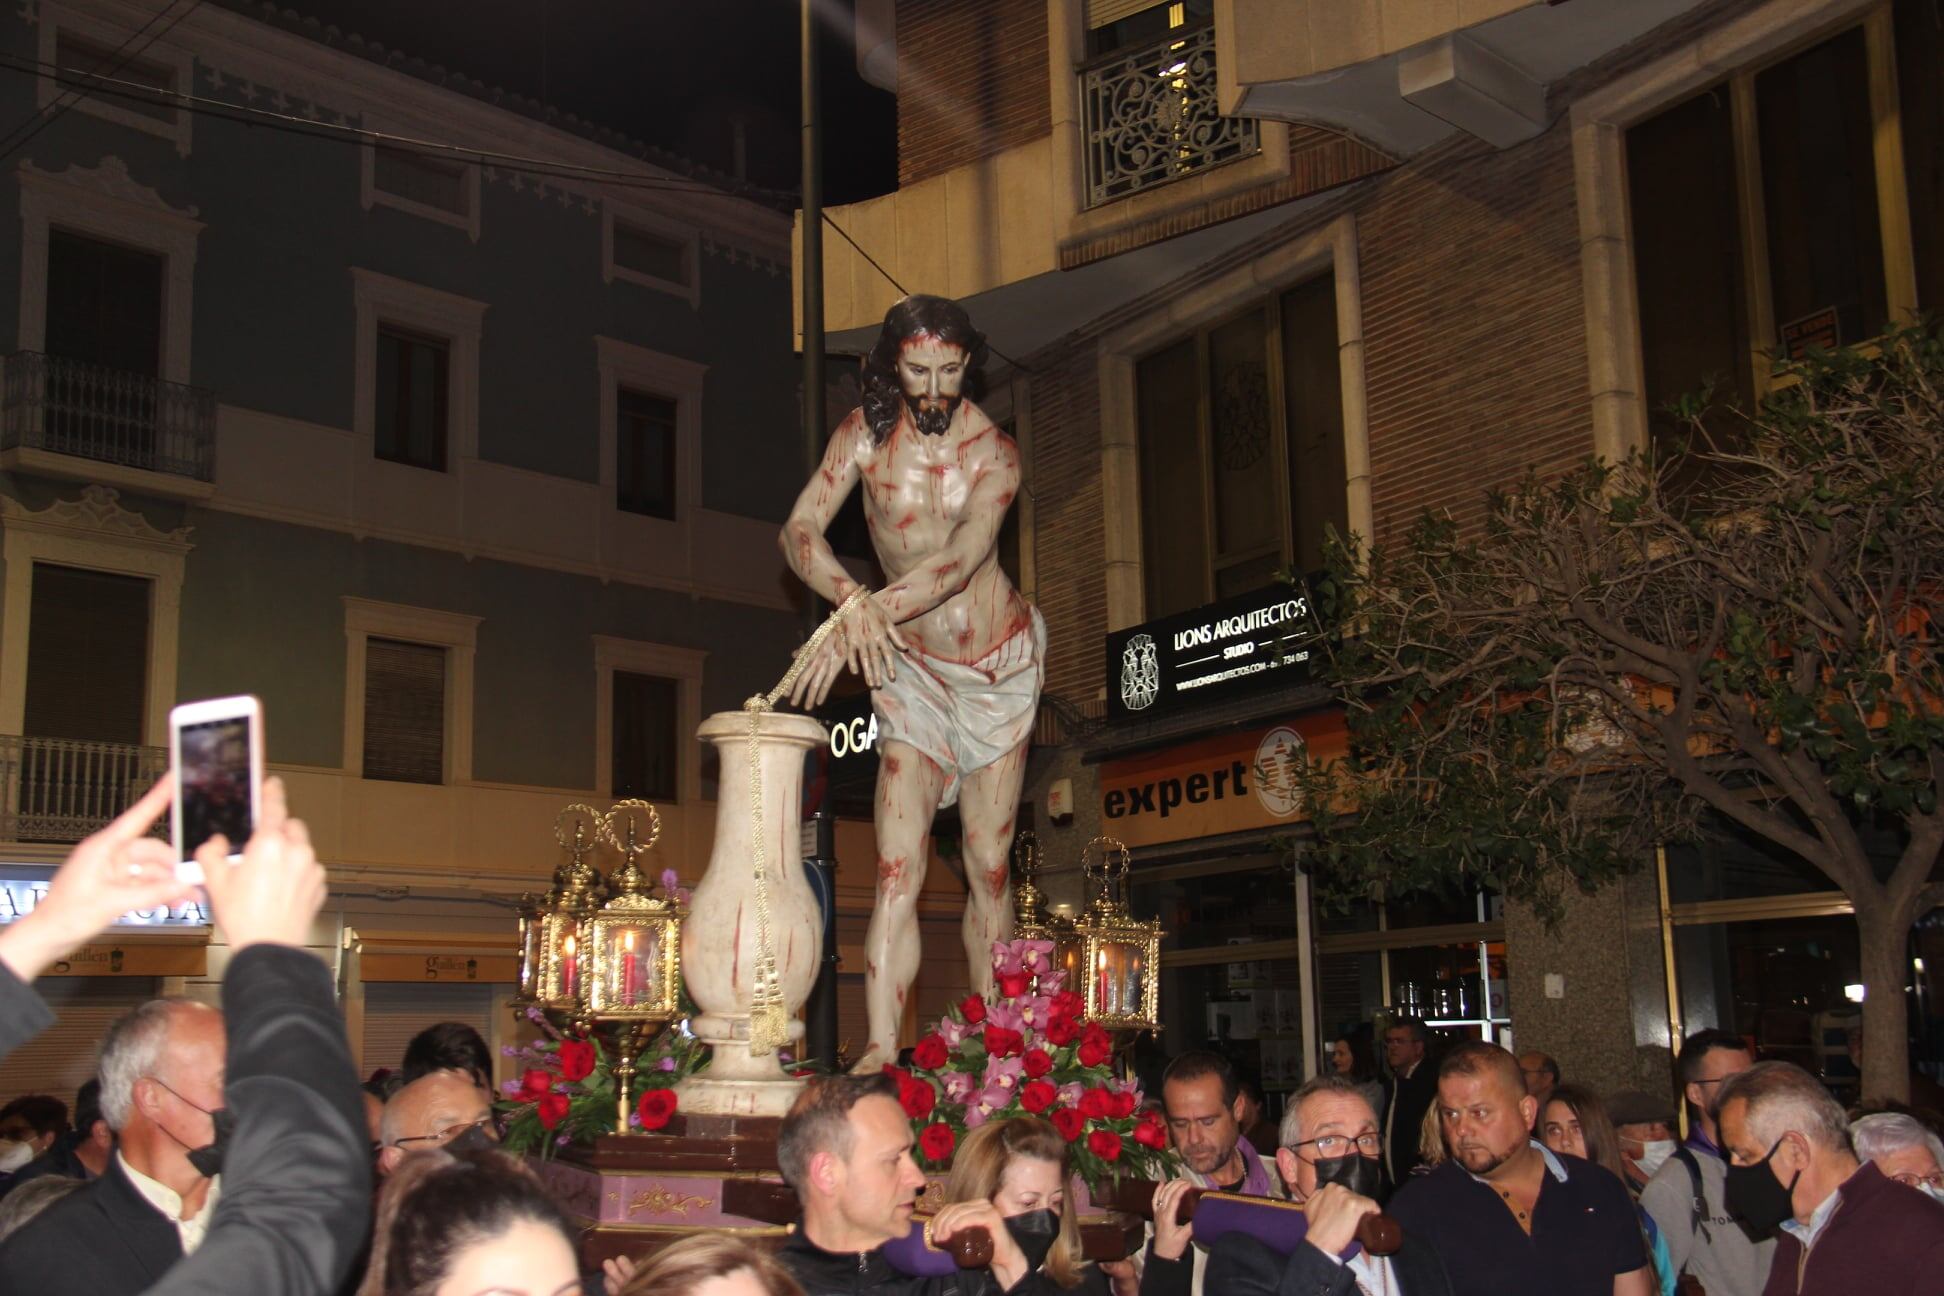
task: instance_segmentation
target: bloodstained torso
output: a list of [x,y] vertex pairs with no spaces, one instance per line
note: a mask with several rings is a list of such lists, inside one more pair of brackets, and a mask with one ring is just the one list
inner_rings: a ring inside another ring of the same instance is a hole
[[[908,620],[910,606],[920,606],[965,578],[953,566],[917,576],[907,595],[904,579],[944,548],[964,514],[975,484],[988,472],[1008,470],[1016,483],[1018,458],[1015,443],[969,400],[964,400],[944,436],[918,434],[905,411],[882,446],[873,444],[860,409],[852,413],[840,435],[851,434],[868,525],[876,553],[890,583],[882,596],[908,645],[930,656],[963,664],[977,661],[1030,625],[1030,610],[999,565],[996,542],[977,558],[965,587],[930,610]],[[1013,502],[1010,486],[998,505],[1002,512]]]

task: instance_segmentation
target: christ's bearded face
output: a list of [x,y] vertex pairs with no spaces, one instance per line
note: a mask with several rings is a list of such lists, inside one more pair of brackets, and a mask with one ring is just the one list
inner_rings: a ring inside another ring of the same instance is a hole
[[928,435],[944,435],[962,398],[967,356],[964,348],[921,332],[906,340],[901,348],[898,361],[898,376],[914,424],[921,433]]

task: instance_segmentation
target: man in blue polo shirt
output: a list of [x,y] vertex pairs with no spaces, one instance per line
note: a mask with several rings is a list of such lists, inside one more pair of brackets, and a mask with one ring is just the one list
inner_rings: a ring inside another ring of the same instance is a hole
[[1438,1109],[1451,1158],[1427,1175],[1406,1182],[1388,1205],[1408,1236],[1424,1240],[1442,1257],[1456,1296],[1652,1296],[1652,1274],[1635,1208],[1624,1186],[1610,1172],[1577,1157],[1554,1154],[1530,1137],[1539,1104],[1527,1094],[1517,1058],[1498,1046],[1476,1040],[1451,1051],[1438,1066]]

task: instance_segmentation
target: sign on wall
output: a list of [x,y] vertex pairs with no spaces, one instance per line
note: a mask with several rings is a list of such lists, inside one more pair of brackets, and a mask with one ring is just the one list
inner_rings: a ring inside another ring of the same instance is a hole
[[1308,817],[1293,776],[1295,762],[1302,759],[1335,760],[1347,752],[1347,734],[1341,712],[1333,710],[1209,737],[1170,748],[1105,762],[1100,768],[1101,831],[1133,848],[1255,829],[1293,826]]
[[[189,902],[181,905],[128,912],[116,919],[113,926],[117,928],[149,928],[190,929],[208,927],[210,919],[205,909],[199,902]],[[0,880],[0,926],[29,914],[47,893],[49,884],[44,881]]]
[[1109,721],[1146,719],[1309,679],[1321,629],[1305,585],[1278,585],[1115,632],[1106,638]]

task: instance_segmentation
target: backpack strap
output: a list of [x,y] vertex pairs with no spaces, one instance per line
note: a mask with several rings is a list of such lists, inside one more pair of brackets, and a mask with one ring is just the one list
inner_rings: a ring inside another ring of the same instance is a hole
[[1707,1205],[1704,1194],[1702,1173],[1696,1155],[1684,1143],[1675,1147],[1673,1154],[1686,1169],[1691,1185],[1691,1233],[1697,1233],[1712,1246],[1712,1237],[1707,1225]]

